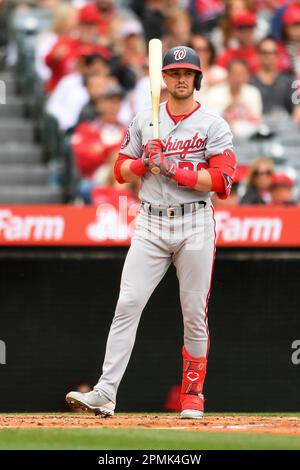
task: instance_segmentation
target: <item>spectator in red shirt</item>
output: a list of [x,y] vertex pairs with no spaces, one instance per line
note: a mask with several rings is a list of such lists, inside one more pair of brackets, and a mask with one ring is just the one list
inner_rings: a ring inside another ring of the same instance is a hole
[[78,20],[78,11],[68,3],[64,2],[55,9],[51,29],[49,30],[43,31],[38,34],[35,45],[35,70],[41,80],[45,83],[51,76],[51,72],[45,64],[45,58],[59,38],[62,36],[67,36],[73,33],[77,26]]
[[92,11],[80,10],[79,17],[78,34],[76,35],[62,36],[54,45],[44,60],[53,74],[47,84],[46,89],[48,92],[52,92],[58,83],[64,76],[74,72],[78,58],[82,53],[84,47],[96,46],[99,54],[103,56],[107,60],[111,59],[111,54],[109,50],[98,44],[99,40],[98,32],[97,19]]
[[281,41],[282,41],[283,37],[283,16],[288,7],[292,4],[293,4],[300,7],[300,0],[277,0],[279,1],[274,3],[278,3],[277,7],[274,12],[273,15],[270,27],[270,33],[276,40]]
[[219,23],[221,36],[220,38],[216,37],[217,41],[216,46],[218,49],[221,41],[223,47],[226,48],[230,47],[232,41],[233,27],[232,21],[234,17],[246,11],[252,11],[253,4],[253,0],[226,0],[225,2],[226,8],[223,16]]
[[254,6],[256,10],[264,9],[267,10],[273,11],[283,6],[286,2],[286,0],[254,0]]
[[232,20],[233,32],[233,36],[237,42],[237,48],[229,47],[217,58],[217,64],[227,69],[228,65],[232,60],[237,58],[245,60],[248,63],[251,73],[255,73],[258,67],[258,62],[255,39],[256,16],[250,11],[245,11],[234,16]]
[[193,22],[193,31],[198,31],[204,34],[210,33],[214,34],[215,29],[218,27],[220,20],[223,16],[225,12],[225,6],[226,2],[223,0],[189,0],[188,4],[188,8]]
[[71,139],[71,143],[74,154],[76,165],[79,175],[82,179],[79,185],[79,193],[82,197],[85,203],[91,203],[91,193],[92,187],[96,184],[103,184],[106,179],[108,166],[104,164],[108,164],[116,157],[125,134],[125,127],[119,123],[118,117],[121,107],[121,101],[123,94],[122,90],[117,84],[109,84],[98,97],[94,101],[101,117],[92,122],[82,122],[76,129]]
[[196,13],[199,18],[200,22],[207,21],[220,16],[220,14],[224,12],[224,1],[222,0],[190,0],[190,3],[193,8],[194,12]]
[[103,40],[106,46],[108,43],[108,36],[110,24],[113,19],[115,18],[116,12],[114,4],[114,0],[96,0],[82,7],[80,11],[84,14],[88,14],[95,18],[97,26],[100,36]]
[[122,184],[118,183],[114,175],[114,161],[112,161],[109,167],[107,177],[105,184],[101,186],[97,186],[93,187],[91,195],[91,200],[92,204],[96,205],[105,204],[109,204],[113,205],[116,209],[120,209],[120,197],[123,197],[122,205],[124,208],[124,202],[125,200],[127,209],[138,203],[138,193],[140,185],[140,181],[135,181],[130,183]]

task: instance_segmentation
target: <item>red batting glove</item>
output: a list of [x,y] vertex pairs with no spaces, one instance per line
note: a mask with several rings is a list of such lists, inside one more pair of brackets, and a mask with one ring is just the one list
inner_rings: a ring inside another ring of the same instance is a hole
[[161,152],[163,151],[164,145],[163,141],[160,139],[149,139],[146,144],[145,146],[144,153],[148,156],[152,153]]
[[155,152],[151,152],[148,156],[147,155],[145,160],[146,162],[146,166],[148,167],[150,171],[154,168],[161,168],[161,166],[164,160],[164,156],[163,152],[159,151]]

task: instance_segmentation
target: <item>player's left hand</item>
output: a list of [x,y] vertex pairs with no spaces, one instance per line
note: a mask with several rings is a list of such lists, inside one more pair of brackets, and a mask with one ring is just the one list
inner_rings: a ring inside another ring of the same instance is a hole
[[163,154],[163,158],[160,164],[160,168],[161,174],[162,174],[167,177],[171,178],[175,175],[176,169],[176,165],[174,162],[170,162],[166,156],[164,155]]
[[172,177],[174,176],[176,169],[176,165],[168,160],[168,156],[167,158],[164,153],[160,151],[156,152],[153,152],[149,154],[148,158],[146,158],[146,165],[152,173],[156,173],[156,169],[158,170],[157,173],[160,173],[167,177],[173,178]]

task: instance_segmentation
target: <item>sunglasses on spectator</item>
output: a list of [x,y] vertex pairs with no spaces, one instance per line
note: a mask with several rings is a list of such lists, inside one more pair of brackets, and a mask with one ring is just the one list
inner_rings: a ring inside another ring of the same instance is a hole
[[263,55],[278,55],[278,50],[265,50],[261,49],[260,51],[259,49],[259,53]]
[[270,176],[274,173],[270,170],[266,170],[262,171],[257,170],[253,172],[253,176],[255,177],[260,176]]

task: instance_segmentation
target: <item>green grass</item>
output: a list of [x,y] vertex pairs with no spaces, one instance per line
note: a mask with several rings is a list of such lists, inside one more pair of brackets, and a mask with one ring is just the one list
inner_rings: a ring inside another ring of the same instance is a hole
[[235,433],[231,432],[221,433],[214,432],[210,433],[171,430],[119,429],[70,429],[66,430],[60,429],[0,429],[0,450],[42,449],[77,450],[90,449],[99,450],[126,449],[144,450],[148,449],[159,450],[210,450],[214,449],[243,450],[253,450],[286,449],[290,450],[300,449],[300,437],[256,434],[252,433]]
[[[224,449],[233,450],[273,450],[277,449],[300,450],[300,436],[287,436],[241,432],[210,432],[173,430],[149,429],[112,429],[106,428],[90,429],[33,429],[1,428],[0,433],[0,450],[33,449],[39,449],[44,450],[48,449],[75,450],[87,449],[96,450],[111,450],[115,449],[142,450],[220,450]],[[207,413],[205,417],[222,416],[287,416],[299,417],[300,413],[227,413]],[[145,415],[163,415],[166,413],[145,413]],[[74,413],[66,413],[66,415],[74,416]],[[119,416],[127,413],[118,413]],[[1,413],[8,415],[13,413]],[[33,413],[38,415],[43,413]]]

